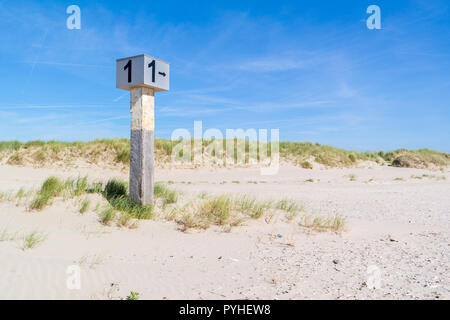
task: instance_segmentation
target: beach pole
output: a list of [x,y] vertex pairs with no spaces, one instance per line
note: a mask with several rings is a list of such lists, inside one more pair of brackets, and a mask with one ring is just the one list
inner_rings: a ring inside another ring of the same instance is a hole
[[144,205],[149,205],[153,204],[154,196],[154,145],[155,111],[155,92],[169,90],[169,64],[161,60],[145,55],[140,55],[116,60],[116,87],[130,91],[130,105],[131,121],[130,144],[130,162],[129,193],[131,201]]

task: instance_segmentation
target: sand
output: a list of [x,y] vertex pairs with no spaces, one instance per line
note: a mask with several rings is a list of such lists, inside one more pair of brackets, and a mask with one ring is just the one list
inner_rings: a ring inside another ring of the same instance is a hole
[[[0,299],[124,299],[133,291],[138,292],[141,299],[450,299],[449,257],[450,177],[448,169],[441,171],[374,166],[366,168],[310,170],[285,165],[275,176],[260,176],[258,169],[233,169],[157,170],[156,181],[171,181],[171,186],[188,196],[204,192],[211,194],[250,194],[262,199],[292,198],[302,202],[308,212],[320,214],[341,214],[347,218],[347,230],[341,233],[328,232],[317,233],[277,217],[271,220],[253,220],[228,232],[214,228],[204,231],[181,232],[175,222],[141,220],[137,229],[102,226],[98,221],[98,214],[92,209],[84,214],[79,213],[77,199],[67,200],[57,199],[51,206],[40,212],[29,212],[24,205],[9,201],[0,201],[0,232],[16,233],[16,239],[0,241]],[[113,177],[127,178],[128,172],[93,168],[49,169],[0,165],[0,192],[36,187],[51,175],[66,177],[88,176],[90,180],[107,180]],[[36,229],[47,235],[46,239],[36,248],[23,251],[21,235]],[[80,266],[80,289],[67,288],[68,266]],[[379,279],[369,272],[374,268],[380,272]]]

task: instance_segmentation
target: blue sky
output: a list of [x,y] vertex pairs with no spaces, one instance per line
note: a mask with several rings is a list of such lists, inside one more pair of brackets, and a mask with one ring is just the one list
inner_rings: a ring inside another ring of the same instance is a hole
[[[426,147],[450,153],[450,3],[446,1],[344,1],[106,1],[0,1],[0,140],[56,139],[69,141],[111,137],[130,137],[129,92],[115,88],[115,59],[146,53],[171,63],[171,91],[156,94],[156,137],[168,138],[176,128],[186,128],[193,132],[193,120],[202,120],[204,130],[210,128],[279,129],[281,140],[317,142],[360,151],[391,150],[402,147],[415,149]],[[66,25],[66,8],[73,3],[81,7],[81,30],[67,30]],[[381,30],[370,30],[366,27],[367,7],[376,3],[381,9]]]

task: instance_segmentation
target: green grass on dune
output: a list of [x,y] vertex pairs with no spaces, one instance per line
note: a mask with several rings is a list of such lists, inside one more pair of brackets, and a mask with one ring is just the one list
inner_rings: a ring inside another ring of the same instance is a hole
[[[189,229],[207,229],[212,226],[218,226],[225,232],[230,232],[233,227],[240,226],[251,220],[264,218],[265,223],[270,223],[274,216],[287,222],[297,221],[303,227],[318,231],[325,231],[330,230],[338,232],[344,229],[345,221],[341,216],[320,216],[307,213],[302,203],[292,199],[284,198],[277,201],[269,200],[259,200],[255,197],[243,194],[233,196],[227,194],[211,196],[203,192],[196,197],[186,199],[179,191],[169,188],[164,182],[156,182],[154,190],[155,202],[151,205],[144,206],[130,200],[129,196],[128,183],[117,179],[110,179],[107,183],[95,182],[89,182],[87,178],[67,179],[63,180],[54,176],[46,179],[39,189],[28,192],[22,188],[14,194],[0,194],[0,199],[11,201],[31,197],[31,202],[27,202],[31,211],[39,211],[50,205],[55,201],[64,201],[73,199],[77,206],[77,211],[81,214],[97,212],[100,223],[106,226],[114,226],[134,229],[138,227],[138,221],[142,219],[161,219],[177,222],[180,230],[185,231]],[[33,231],[24,240],[24,248],[33,248],[45,239],[44,235]],[[9,241],[15,237],[4,229],[0,234],[0,241]],[[95,209],[90,210],[92,200],[97,202]],[[104,198],[98,202],[98,197],[91,194],[100,194]]]
[[[108,202],[109,206],[104,212],[106,212],[105,217],[112,217],[111,210],[127,214],[129,217],[139,219],[150,219],[153,214],[153,206],[143,206],[134,202],[129,199],[128,190],[128,184],[123,181],[115,179],[110,180],[104,187],[101,183],[88,183],[87,178],[83,178],[62,180],[56,177],[50,177],[44,181],[41,187],[36,193],[29,207],[32,210],[41,210],[50,205],[55,197],[59,197],[68,198],[72,198],[87,194],[97,193],[103,195]],[[88,209],[89,203],[86,199],[79,212],[83,213]]]
[[427,149],[410,150],[404,149],[400,149],[395,151],[386,153],[385,155],[385,159],[394,166],[403,167],[426,167],[431,164],[438,166],[448,166],[450,163],[450,154]]
[[[87,142],[79,142],[44,141],[36,140],[27,142],[11,141],[0,142],[0,159],[7,157],[7,163],[13,165],[20,165],[28,163],[42,165],[53,162],[62,161],[69,163],[76,160],[83,160],[91,163],[102,164],[106,163],[128,165],[130,160],[130,144],[129,139],[99,139]],[[450,154],[426,149],[411,150],[401,149],[389,152],[380,151],[376,152],[360,152],[341,149],[330,146],[305,142],[290,142],[282,141],[279,145],[280,157],[295,164],[308,169],[312,168],[311,161],[330,167],[349,167],[354,165],[359,161],[369,160],[379,163],[402,167],[410,167],[425,168],[430,165],[445,166],[450,165]],[[180,142],[163,139],[155,139],[155,155],[156,161],[166,162],[171,155],[174,147]],[[239,141],[235,140],[219,140],[215,143],[233,143],[234,159],[226,159],[227,164],[237,160],[236,152]],[[249,152],[252,146],[256,147],[259,155],[259,145],[253,145],[248,141],[244,141],[245,161],[248,162]],[[201,144],[204,151],[214,140],[203,140]],[[225,155],[213,154],[216,159],[223,159]],[[267,144],[267,157],[271,154],[270,144]],[[194,145],[195,141],[191,138],[190,145]]]

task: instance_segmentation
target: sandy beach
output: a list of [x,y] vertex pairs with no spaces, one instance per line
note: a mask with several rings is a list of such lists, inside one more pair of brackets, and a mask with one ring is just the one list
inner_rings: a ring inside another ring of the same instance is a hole
[[[346,222],[344,231],[315,232],[281,216],[248,221],[227,231],[214,227],[204,230],[191,229],[183,232],[175,222],[162,219],[140,220],[137,229],[101,225],[93,206],[82,215],[79,211],[79,199],[57,199],[41,211],[30,210],[19,200],[3,199],[0,205],[0,299],[124,299],[132,292],[138,292],[141,299],[450,299],[449,267],[450,195],[449,169],[435,171],[374,165],[362,168],[304,169],[288,165],[281,167],[278,175],[260,176],[259,170],[249,168],[235,169],[160,169],[156,171],[156,181],[164,182],[188,198],[203,193],[210,195],[245,194],[264,200],[294,199],[303,204],[305,212],[322,215],[342,214]],[[0,192],[13,194],[21,188],[38,188],[49,175],[64,178],[88,177],[90,181],[107,181],[112,178],[128,179],[127,170],[100,169],[95,167],[55,169],[0,165]],[[45,240],[34,248],[23,250],[23,235],[33,231],[45,234]],[[80,289],[68,289],[68,266],[80,266]],[[379,284],[374,288],[370,282],[372,270],[379,270]],[[94,203],[100,196],[94,194],[89,196]]]

